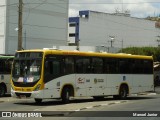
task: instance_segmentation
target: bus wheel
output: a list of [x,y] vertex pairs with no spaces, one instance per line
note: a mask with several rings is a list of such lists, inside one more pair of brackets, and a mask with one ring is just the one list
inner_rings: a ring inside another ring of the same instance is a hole
[[114,95],[113,98],[117,100],[119,99],[123,100],[127,98],[128,91],[127,86],[123,85],[120,87],[119,95]]
[[120,90],[119,95],[120,99],[126,99],[127,97],[128,91],[127,87],[123,85],[123,86],[120,87]]
[[0,97],[1,97],[5,95],[5,92],[6,90],[4,85],[0,85]]
[[64,88],[62,93],[62,97],[60,98],[62,98],[62,102],[65,104],[69,103],[70,93],[68,88]]
[[40,104],[42,101],[42,99],[39,99],[35,98],[35,102],[38,104]]

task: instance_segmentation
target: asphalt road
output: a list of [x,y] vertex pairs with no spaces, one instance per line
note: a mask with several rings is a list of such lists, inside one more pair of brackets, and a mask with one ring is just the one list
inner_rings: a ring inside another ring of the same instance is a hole
[[[51,101],[46,101],[39,105],[35,104],[33,100],[21,100],[13,99],[9,97],[3,98],[3,101],[0,102],[0,111],[35,111],[33,112],[44,110],[42,111],[49,109],[48,110],[52,108],[55,109],[69,109],[69,107],[70,107],[74,108],[78,106],[80,109],[76,111],[71,111],[67,112],[70,114],[62,114],[64,115],[59,114],[60,117],[53,117],[53,116],[42,118],[23,118],[25,120],[25,119],[42,120],[40,119],[47,120],[59,120],[63,119],[68,120],[108,120],[135,120],[139,119],[137,120],[159,120],[160,118],[158,117],[121,117],[120,113],[118,117],[105,117],[109,114],[105,111],[114,111],[113,113],[109,113],[113,115],[113,116],[117,114],[116,112],[120,111],[124,113],[121,114],[124,114],[126,110],[127,111],[154,111],[160,111],[160,94],[156,94],[158,95],[143,95],[134,97],[130,97],[125,101],[115,101],[111,98],[107,98],[103,100],[99,101],[95,101],[92,99],[72,100],[70,104],[66,105],[64,105],[59,101],[55,101],[49,100]],[[17,120],[22,119],[22,118],[12,118],[12,120]],[[8,120],[11,118],[0,118],[0,119],[4,120]],[[87,106],[85,107],[82,109],[82,106]],[[48,113],[50,112],[45,112]]]

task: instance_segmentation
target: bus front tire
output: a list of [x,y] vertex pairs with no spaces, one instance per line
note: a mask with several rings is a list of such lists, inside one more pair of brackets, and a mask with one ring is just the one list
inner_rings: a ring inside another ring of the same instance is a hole
[[6,91],[5,86],[4,85],[0,85],[0,97],[4,96]]
[[70,93],[68,88],[64,88],[62,94],[62,102],[65,104],[69,103]]
[[35,98],[35,102],[38,104],[40,104],[42,101],[42,99],[39,99]]

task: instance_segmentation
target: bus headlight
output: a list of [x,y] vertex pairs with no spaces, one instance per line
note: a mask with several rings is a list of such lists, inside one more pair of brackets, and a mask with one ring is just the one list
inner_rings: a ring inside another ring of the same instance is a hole
[[40,89],[41,85],[42,84],[38,84],[34,90],[34,91],[38,91]]

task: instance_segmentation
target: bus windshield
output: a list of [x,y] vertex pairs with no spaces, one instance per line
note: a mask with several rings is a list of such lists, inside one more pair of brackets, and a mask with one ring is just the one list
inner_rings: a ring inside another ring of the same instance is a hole
[[36,53],[34,57],[34,58],[30,56],[31,54],[28,56],[27,56],[27,53],[19,53],[22,54],[26,54],[26,55],[20,56],[15,57],[14,63],[13,64],[12,77],[14,82],[21,82],[30,83],[38,81],[40,78],[41,70],[42,58],[42,54],[41,57],[36,57]]

